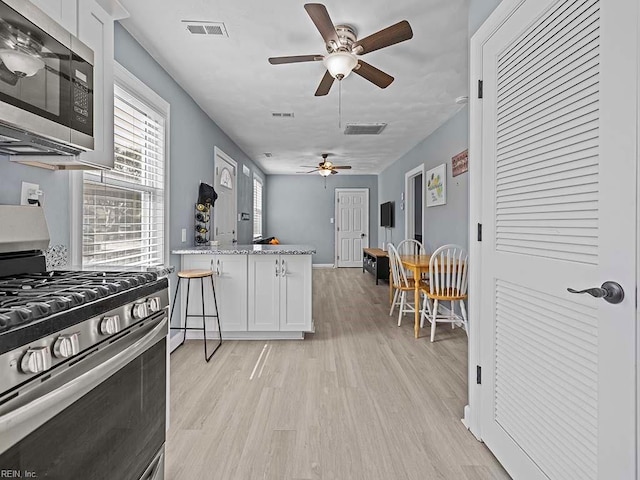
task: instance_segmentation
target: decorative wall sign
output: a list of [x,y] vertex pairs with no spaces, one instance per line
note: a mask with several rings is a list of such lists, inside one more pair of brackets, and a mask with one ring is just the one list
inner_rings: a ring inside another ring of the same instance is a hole
[[452,176],[454,177],[468,171],[468,149],[452,157]]
[[242,221],[246,221],[250,220],[250,214],[246,212],[242,212],[241,215],[241,219]]
[[446,204],[446,163],[427,171],[426,180],[426,191],[427,189],[426,199],[427,207],[442,205]]

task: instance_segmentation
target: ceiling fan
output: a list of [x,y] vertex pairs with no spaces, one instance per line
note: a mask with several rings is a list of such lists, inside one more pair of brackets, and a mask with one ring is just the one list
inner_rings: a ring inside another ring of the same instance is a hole
[[412,38],[413,33],[408,21],[404,20],[360,40],[357,39],[356,29],[349,25],[334,25],[324,4],[310,3],[303,6],[316,26],[325,42],[327,55],[309,55],[274,57],[269,58],[269,62],[274,65],[292,63],[318,61],[322,61],[327,69],[314,96],[327,95],[335,79],[340,81],[348,76],[352,71],[381,88],[385,88],[393,82],[394,78],[386,73],[357,58],[358,56],[408,40]]
[[296,172],[299,173],[313,173],[317,171],[321,176],[326,177],[330,176],[332,174],[337,174],[339,169],[351,169],[352,167],[348,165],[335,165],[331,162],[326,159],[330,155],[327,153],[322,154],[323,161],[319,163],[318,167],[306,166],[301,166],[304,168],[313,168],[313,170],[304,172]]

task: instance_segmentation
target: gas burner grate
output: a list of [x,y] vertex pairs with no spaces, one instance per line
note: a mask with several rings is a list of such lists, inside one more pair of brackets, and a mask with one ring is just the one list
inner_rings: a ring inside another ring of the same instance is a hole
[[21,324],[27,323],[91,302],[98,301],[119,293],[157,280],[157,274],[149,272],[91,272],[55,271],[0,278],[0,333]]

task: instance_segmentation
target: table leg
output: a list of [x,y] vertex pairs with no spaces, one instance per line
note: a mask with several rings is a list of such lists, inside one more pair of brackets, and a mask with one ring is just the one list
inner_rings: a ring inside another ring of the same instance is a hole
[[419,285],[420,277],[420,272],[419,268],[413,268],[413,276],[415,285],[414,302],[415,318],[414,331],[415,339],[419,338],[420,328],[420,311],[419,313],[420,305],[420,283]]

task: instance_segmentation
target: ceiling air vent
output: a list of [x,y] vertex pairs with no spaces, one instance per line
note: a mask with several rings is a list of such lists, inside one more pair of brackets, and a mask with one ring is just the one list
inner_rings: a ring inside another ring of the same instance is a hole
[[273,156],[271,152],[265,152],[264,155],[267,158],[271,158]]
[[384,130],[387,125],[386,123],[374,123],[370,124],[347,124],[344,133],[346,135],[378,135]]
[[206,35],[222,37],[229,37],[224,23],[220,22],[196,21],[191,21],[183,20],[182,22],[186,25],[187,29],[191,34],[196,35]]
[[294,118],[294,113],[292,112],[273,112],[272,115],[272,117],[277,118]]

